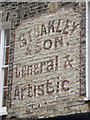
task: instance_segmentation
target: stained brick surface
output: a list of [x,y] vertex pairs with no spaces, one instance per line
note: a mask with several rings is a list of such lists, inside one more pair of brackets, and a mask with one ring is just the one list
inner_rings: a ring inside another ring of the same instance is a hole
[[9,64],[8,83],[9,89],[7,99],[7,105],[8,113],[7,117],[11,117],[14,116],[18,118],[45,118],[78,113],[83,113],[88,111],[88,107],[86,103],[84,103],[83,99],[85,96],[85,4],[83,3],[42,3],[36,3],[2,3],[2,9],[3,13],[2,20],[3,22],[7,21],[11,21],[10,49],[9,52]]

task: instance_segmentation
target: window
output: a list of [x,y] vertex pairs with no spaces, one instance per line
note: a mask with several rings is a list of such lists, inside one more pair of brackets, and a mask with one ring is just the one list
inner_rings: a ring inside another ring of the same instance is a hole
[[6,22],[4,23],[0,23],[0,117],[2,115],[6,115],[7,114],[6,107],[6,103],[7,89],[8,88],[7,85],[7,81],[8,67],[8,59],[9,45],[9,34],[10,22]]
[[86,0],[86,96],[84,100],[86,101],[90,100],[90,2],[87,2]]

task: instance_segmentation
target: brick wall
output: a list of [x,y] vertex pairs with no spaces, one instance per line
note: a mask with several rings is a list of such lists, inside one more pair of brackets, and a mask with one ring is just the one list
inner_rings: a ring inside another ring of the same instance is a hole
[[52,117],[77,113],[83,113],[88,112],[88,105],[84,102],[83,98],[85,97],[85,3],[51,3],[53,2],[47,3],[17,3],[2,3],[2,9],[3,13],[2,20],[3,22],[7,21],[11,21],[10,49],[9,52],[9,67],[8,80],[8,84],[9,90],[8,88],[7,105],[8,113],[7,117],[9,118],[13,116],[20,118],[43,118]]

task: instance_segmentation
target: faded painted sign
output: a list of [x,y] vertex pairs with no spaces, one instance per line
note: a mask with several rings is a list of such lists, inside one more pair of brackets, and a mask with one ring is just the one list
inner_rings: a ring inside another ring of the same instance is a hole
[[[64,108],[67,103],[63,103],[63,100],[68,98],[71,99],[75,97],[79,96],[80,92],[80,57],[81,53],[80,46],[80,14],[76,12],[71,8],[63,8],[61,9],[51,13],[47,13],[37,17],[28,19],[26,20],[22,20],[20,25],[15,31],[15,44],[14,53],[13,72],[12,93],[12,108],[19,107],[23,108],[23,113],[25,112],[26,108],[33,112],[35,111],[35,107],[39,109],[37,115],[39,116],[41,113],[41,108],[45,112],[42,114],[47,114],[47,110],[43,109],[46,109],[53,105],[58,113],[60,112],[60,109]],[[51,108],[50,110],[53,115],[53,112]]]

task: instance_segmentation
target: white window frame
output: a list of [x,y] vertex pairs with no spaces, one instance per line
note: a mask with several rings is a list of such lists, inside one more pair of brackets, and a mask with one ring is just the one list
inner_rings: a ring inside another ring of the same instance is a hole
[[4,48],[6,47],[10,47],[8,46],[4,46],[4,44],[6,41],[5,30],[10,28],[11,24],[10,22],[6,22],[4,23],[0,23],[0,33],[1,31],[0,38],[0,116],[5,115],[7,115],[7,112],[6,107],[3,107],[3,99],[4,85],[4,69],[9,67],[7,66],[9,65],[5,65],[5,61],[3,59],[4,55],[5,56],[4,52]]
[[85,101],[89,101],[90,99],[90,2],[88,2],[88,0],[86,2],[86,97],[84,99]]

